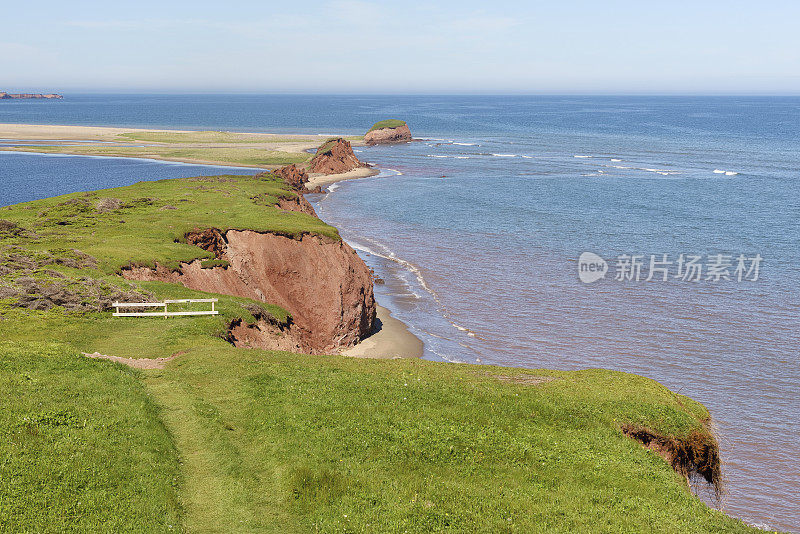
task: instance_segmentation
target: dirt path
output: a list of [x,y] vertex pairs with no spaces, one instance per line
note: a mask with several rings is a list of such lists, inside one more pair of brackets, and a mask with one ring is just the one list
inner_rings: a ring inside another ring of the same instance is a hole
[[105,355],[98,352],[92,353],[88,353],[84,352],[83,355],[90,358],[109,360],[126,365],[133,368],[142,369],[163,369],[168,362],[176,358],[179,354],[179,352],[169,357],[149,359],[145,358],[138,359],[132,358],[125,358],[114,356]]

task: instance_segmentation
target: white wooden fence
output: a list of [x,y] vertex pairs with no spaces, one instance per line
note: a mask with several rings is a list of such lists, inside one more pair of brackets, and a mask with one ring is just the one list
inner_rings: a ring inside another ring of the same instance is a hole
[[[163,302],[147,303],[131,303],[115,302],[111,305],[117,310],[112,315],[116,317],[161,317],[180,316],[203,315],[216,315],[220,312],[214,309],[215,304],[218,300],[216,297],[209,299],[187,299],[165,300]],[[211,303],[211,310],[185,311],[168,311],[168,304],[182,304],[185,303]],[[138,312],[120,312],[120,308],[140,308],[148,308],[163,307],[163,312],[162,310],[150,312],[146,311]]]

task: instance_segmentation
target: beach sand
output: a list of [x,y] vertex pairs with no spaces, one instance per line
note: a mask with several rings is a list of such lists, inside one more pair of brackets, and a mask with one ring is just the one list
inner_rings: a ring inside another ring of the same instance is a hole
[[309,180],[307,184],[307,188],[313,188],[317,186],[326,186],[341,181],[356,179],[379,175],[380,171],[372,167],[368,168],[360,168],[344,173],[327,175],[321,174],[313,174],[309,175]]
[[[65,154],[142,158],[196,164],[204,164],[275,169],[283,164],[253,163],[248,161],[258,156],[253,152],[275,153],[306,158],[331,135],[325,134],[312,135],[304,134],[289,134],[142,129],[130,128],[19,124],[0,123],[0,139],[25,141],[26,145],[0,148],[5,151],[50,152]],[[365,142],[356,136],[345,136],[354,146],[362,146]],[[29,143],[37,141],[47,141],[48,148],[38,147]],[[69,145],[70,141],[93,141],[77,146]],[[226,151],[227,158],[214,158]],[[235,154],[242,155],[238,159]]]
[[412,333],[404,323],[392,317],[389,310],[377,305],[377,315],[376,326],[372,334],[352,348],[345,350],[340,353],[346,356],[362,358],[392,359],[397,358],[420,358],[423,353],[423,342]]

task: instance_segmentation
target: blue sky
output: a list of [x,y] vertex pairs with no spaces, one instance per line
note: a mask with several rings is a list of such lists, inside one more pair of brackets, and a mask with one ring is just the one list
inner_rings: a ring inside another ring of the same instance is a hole
[[79,90],[237,92],[414,92],[631,93],[727,93],[800,94],[800,2],[780,1],[586,1],[505,1],[375,2],[348,0],[278,2],[145,0],[134,2],[5,2],[0,13],[0,90],[75,91]]

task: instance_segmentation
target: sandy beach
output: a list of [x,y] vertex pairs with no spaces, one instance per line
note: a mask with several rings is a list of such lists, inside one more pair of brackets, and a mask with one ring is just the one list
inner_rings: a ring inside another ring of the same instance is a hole
[[357,169],[344,173],[327,175],[323,174],[313,174],[309,175],[308,187],[313,188],[317,186],[321,186],[323,187],[337,182],[375,176],[381,172],[377,169],[372,167],[366,168],[366,167]]
[[[8,144],[0,150],[44,153],[141,158],[196,164],[204,164],[273,169],[288,163],[297,163],[308,159],[311,152],[332,136],[327,134],[311,135],[216,131],[170,130],[84,126],[19,124],[1,123],[0,128],[0,139]],[[343,136],[356,146],[365,145],[360,136]],[[25,144],[15,146],[12,141],[24,141]],[[69,144],[77,141],[83,144]]]
[[393,317],[388,309],[377,305],[377,318],[375,331],[368,337],[353,347],[342,351],[342,355],[360,358],[392,359],[397,358],[420,358],[423,353],[423,342],[412,333],[404,323]]

